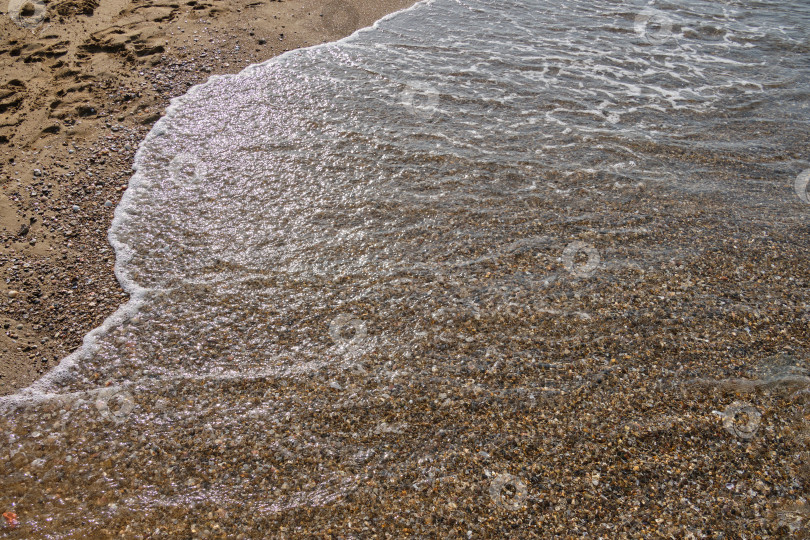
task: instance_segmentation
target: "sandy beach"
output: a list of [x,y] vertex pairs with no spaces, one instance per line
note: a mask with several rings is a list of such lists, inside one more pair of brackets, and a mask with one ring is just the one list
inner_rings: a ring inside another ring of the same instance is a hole
[[0,395],[8,394],[33,382],[81,344],[81,339],[128,299],[112,274],[115,256],[106,236],[114,211],[132,173],[133,156],[141,140],[163,113],[169,101],[212,75],[236,73],[245,67],[290,50],[339,39],[393,11],[410,6],[413,0],[306,0],[255,2],[190,1],[180,5],[168,2],[61,0],[46,4],[12,1],[0,11],[0,268],[4,279],[0,283]]
[[[215,74],[229,74],[294,49],[339,39],[414,1],[314,0],[161,3],[85,0],[13,0],[0,4],[0,268],[0,465],[0,538],[809,538],[810,529],[810,226],[807,32],[810,8],[798,0],[774,0],[755,12],[739,0],[633,6],[589,0],[494,3],[484,0],[426,2],[338,46],[305,51],[197,88],[146,138],[172,99]],[[113,241],[119,248],[119,275],[134,297],[80,350],[81,340],[129,299],[115,278]],[[53,369],[33,391],[14,394]]]

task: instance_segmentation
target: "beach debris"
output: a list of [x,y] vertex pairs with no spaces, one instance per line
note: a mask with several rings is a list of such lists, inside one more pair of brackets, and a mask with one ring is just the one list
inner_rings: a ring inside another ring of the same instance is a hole
[[742,439],[752,439],[760,425],[761,414],[754,406],[746,402],[736,401],[728,406],[722,414],[724,427],[728,432]]
[[6,522],[7,527],[12,528],[16,528],[18,524],[17,514],[9,511],[10,512],[4,512],[2,515]]

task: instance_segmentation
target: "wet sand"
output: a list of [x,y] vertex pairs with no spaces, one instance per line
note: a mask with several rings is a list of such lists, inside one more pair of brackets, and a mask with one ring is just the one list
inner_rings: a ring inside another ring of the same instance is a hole
[[102,4],[93,0],[61,0],[42,10],[35,4],[1,6],[0,21],[0,266],[3,278],[0,285],[0,395],[9,394],[30,384],[80,345],[82,338],[128,299],[113,276],[114,253],[106,238],[115,208],[132,174],[131,166],[137,146],[168,105],[168,101],[212,75],[232,73],[289,50],[339,39],[391,12],[410,6],[413,0],[300,0],[269,3],[204,1],[183,3],[111,1]]

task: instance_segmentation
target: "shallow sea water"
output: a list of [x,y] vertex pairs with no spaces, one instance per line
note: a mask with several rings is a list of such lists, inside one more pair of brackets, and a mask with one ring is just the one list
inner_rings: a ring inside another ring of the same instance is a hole
[[18,514],[19,526],[1,530],[11,537],[280,537],[456,536],[476,537],[629,536],[800,534],[806,522],[807,456],[808,240],[810,7],[802,1],[599,2],[435,0],[397,14],[339,43],[292,52],[229,77],[216,77],[177,100],[140,147],[131,184],[118,208],[110,239],[117,251],[116,273],[133,298],[57,370],[20,395],[2,399],[0,509]]

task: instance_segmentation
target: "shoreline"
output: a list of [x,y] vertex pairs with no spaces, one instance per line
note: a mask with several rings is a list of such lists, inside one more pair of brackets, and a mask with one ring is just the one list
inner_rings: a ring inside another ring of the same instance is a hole
[[[676,65],[657,47],[635,89],[615,90],[639,74],[623,69],[649,53],[630,33],[602,27],[605,9],[535,21],[529,41],[506,26],[524,13],[525,6],[491,6],[484,2],[431,2],[337,44],[317,45],[208,79],[172,99],[161,120],[139,121],[156,113],[129,102],[206,77],[201,61],[239,44],[204,18],[177,38],[206,43],[211,51],[143,69],[136,96],[68,123],[103,114],[93,139],[52,151],[85,156],[69,175],[53,166],[68,198],[55,198],[56,216],[37,215],[20,239],[70,227],[64,249],[37,239],[29,249],[46,248],[45,262],[15,263],[15,285],[33,288],[24,298],[32,307],[67,319],[100,306],[104,290],[93,264],[111,265],[105,251],[79,250],[84,214],[110,215],[116,278],[131,298],[84,337],[84,344],[25,389],[0,398],[0,430],[6,439],[0,509],[11,537],[82,535],[216,538],[281,537],[602,537],[789,536],[810,529],[810,472],[808,248],[803,180],[793,179],[807,134],[794,79],[769,92],[737,86],[752,47],[717,55],[715,34],[694,36],[692,62]],[[603,124],[605,92],[622,107],[645,95],[707,83],[688,111],[670,99],[650,100],[663,114],[633,115],[612,129]],[[41,170],[15,195],[41,209],[54,181]],[[71,266],[69,288],[42,291],[53,261]],[[787,62],[801,62],[792,31],[748,42],[780,44]],[[552,73],[533,94],[523,81],[522,66]],[[567,74],[568,56],[592,56],[592,62]],[[442,92],[427,89],[438,72],[454,79]],[[34,160],[51,149],[22,150],[17,161]],[[102,85],[103,101],[112,103],[122,92]],[[439,36],[435,48],[419,55],[425,36]],[[604,86],[582,87],[614,69]],[[743,30],[728,33],[728,42],[748,40]],[[247,24],[241,33],[268,42]],[[562,62],[541,62],[534,49]],[[483,19],[466,21],[468,7]],[[745,28],[771,23],[751,18]],[[568,24],[567,40],[555,35]]]
[[122,0],[103,6],[62,2],[41,13],[35,11],[18,26],[6,12],[0,13],[2,79],[0,83],[0,263],[5,278],[0,284],[0,325],[0,395],[8,395],[29,386],[81,346],[83,338],[129,300],[112,273],[115,255],[107,239],[114,211],[130,180],[136,148],[167,109],[170,100],[214,75],[236,74],[249,65],[264,62],[287,51],[339,40],[389,14],[414,5],[414,0],[393,0],[382,3],[360,0],[274,2],[260,7],[247,2],[185,5],[163,4],[140,5]]

